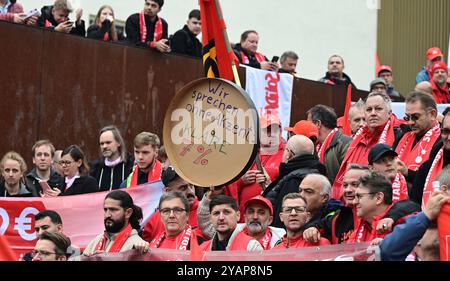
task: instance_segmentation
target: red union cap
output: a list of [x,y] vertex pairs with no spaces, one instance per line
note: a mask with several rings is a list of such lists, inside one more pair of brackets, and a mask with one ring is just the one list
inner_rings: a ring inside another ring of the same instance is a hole
[[446,64],[444,63],[446,62],[441,61],[437,61],[432,64],[431,72],[433,75],[435,71],[439,69],[442,69],[448,72],[448,69]]
[[392,68],[390,66],[386,65],[381,65],[379,69],[378,68],[377,76],[379,77],[381,72],[386,71],[388,71],[392,73]]
[[260,124],[261,128],[266,128],[273,124],[275,124],[282,125],[278,116],[273,114],[264,114],[259,117]]
[[297,135],[303,135],[309,138],[313,136],[318,137],[318,130],[316,126],[312,122],[305,120],[300,120],[293,126],[295,127],[289,127],[285,128],[286,131],[290,131],[296,134]]
[[247,208],[249,204],[254,203],[258,203],[262,204],[268,208],[271,216],[272,214],[273,216],[273,210],[272,203],[266,198],[260,195],[256,195],[258,196],[253,197],[247,201],[246,202],[244,205],[244,209],[246,209]]
[[426,54],[427,60],[431,61],[432,60],[436,58],[436,57],[443,56],[442,51],[437,47],[433,47],[429,49],[428,49]]

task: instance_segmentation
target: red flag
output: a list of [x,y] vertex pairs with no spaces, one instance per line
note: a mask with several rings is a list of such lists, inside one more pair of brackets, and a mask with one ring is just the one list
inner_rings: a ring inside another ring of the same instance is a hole
[[352,86],[350,83],[348,86],[346,100],[345,109],[343,119],[343,124],[342,133],[346,135],[351,136],[352,134],[349,119],[349,112],[351,105],[351,98]]
[[230,46],[227,35],[225,22],[222,16],[222,12],[218,0],[199,0],[200,10],[201,10],[202,28],[203,58],[203,62],[206,76],[212,78],[221,78],[233,81],[235,76],[233,72],[234,60],[235,55]]
[[203,253],[198,244],[197,237],[197,236],[194,231],[191,236],[190,249],[190,261],[202,261],[204,257],[203,258]]
[[18,261],[18,257],[17,256],[11,248],[7,238],[2,235],[0,235],[0,261]]
[[443,261],[450,261],[450,202],[446,202],[442,207],[437,219],[439,238],[440,256],[440,260]]
[[378,76],[378,73],[381,66],[379,58],[377,51],[375,56],[376,64],[376,76]]

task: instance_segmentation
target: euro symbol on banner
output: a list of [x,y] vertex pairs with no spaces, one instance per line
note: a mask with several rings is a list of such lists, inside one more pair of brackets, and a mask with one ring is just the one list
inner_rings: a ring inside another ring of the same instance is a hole
[[14,230],[17,230],[22,239],[29,241],[36,239],[36,233],[33,228],[33,233],[28,233],[25,231],[28,231],[32,229],[31,220],[31,218],[27,216],[31,214],[35,215],[39,213],[39,212],[36,208],[30,207],[26,207],[22,212],[18,218],[15,218],[15,221]]
[[0,208],[0,216],[2,220],[2,224],[0,226],[0,235],[4,235],[9,225],[9,216],[7,212],[2,208]]
[[214,40],[211,40],[205,48],[203,57],[203,61],[206,75],[209,78],[219,78],[220,76],[219,70],[217,62],[217,54]]

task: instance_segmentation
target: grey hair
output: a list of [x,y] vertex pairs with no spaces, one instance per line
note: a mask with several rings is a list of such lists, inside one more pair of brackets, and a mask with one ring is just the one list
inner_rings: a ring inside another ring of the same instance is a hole
[[184,194],[184,193],[177,191],[173,191],[175,192],[171,192],[163,193],[163,194],[160,198],[159,204],[158,205],[158,209],[160,209],[163,202],[175,199],[180,199],[182,202],[187,213],[189,214],[190,209],[189,202],[187,198]]
[[369,167],[367,166],[355,163],[352,163],[348,165],[347,171],[353,170],[357,170],[370,171]]
[[285,52],[281,55],[280,62],[283,63],[287,58],[291,58],[295,60],[298,60],[299,58],[297,54],[295,52],[291,51],[287,51]]
[[372,97],[381,96],[384,101],[386,105],[389,110],[392,110],[392,103],[390,99],[387,95],[388,94],[379,93],[375,92],[371,92],[367,97],[365,101],[366,102],[367,102],[368,98]]
[[321,189],[320,195],[324,195],[327,194],[331,196],[332,188],[329,180],[328,179],[328,178],[321,174],[315,173],[311,173],[313,174],[309,174],[306,176],[314,176],[318,177],[321,182],[322,186],[322,191]]
[[450,167],[445,167],[447,168],[443,168],[441,172],[437,175],[436,180],[437,181],[439,181],[441,186],[444,185],[450,187]]

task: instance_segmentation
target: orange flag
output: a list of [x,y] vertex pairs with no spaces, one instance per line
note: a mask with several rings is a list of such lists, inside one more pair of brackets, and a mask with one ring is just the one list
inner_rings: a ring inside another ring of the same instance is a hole
[[[233,70],[236,69],[235,62],[235,55],[230,46],[226,30],[226,26],[222,14],[220,4],[218,0],[199,0],[200,10],[201,11],[202,27],[203,60],[206,76],[212,78],[221,78],[233,81],[237,73]],[[239,85],[238,81],[234,81]]]
[[351,105],[351,100],[352,86],[350,83],[348,86],[346,100],[345,109],[343,119],[343,124],[342,133],[346,135],[351,136],[352,134],[349,119],[348,114],[349,116],[349,112]]
[[18,261],[18,257],[17,256],[11,248],[9,243],[6,237],[1,235],[0,236],[0,261]]

